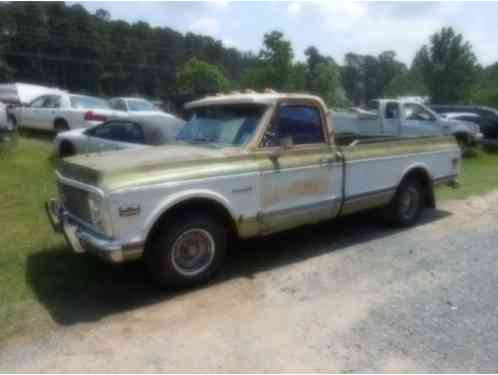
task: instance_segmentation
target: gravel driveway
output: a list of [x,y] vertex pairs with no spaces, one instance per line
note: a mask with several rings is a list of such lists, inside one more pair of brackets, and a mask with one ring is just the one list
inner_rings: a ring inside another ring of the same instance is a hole
[[388,229],[377,223],[376,216],[362,215],[293,231],[266,239],[242,243],[231,253],[224,273],[208,287],[175,294],[158,291],[140,277],[136,266],[126,270],[108,268],[110,281],[99,290],[82,293],[81,303],[61,309],[47,306],[59,328],[43,339],[18,338],[0,349],[0,370],[85,371],[237,370],[328,371],[473,371],[498,370],[498,191],[484,197],[442,203],[438,210],[425,214],[422,225],[406,230]]

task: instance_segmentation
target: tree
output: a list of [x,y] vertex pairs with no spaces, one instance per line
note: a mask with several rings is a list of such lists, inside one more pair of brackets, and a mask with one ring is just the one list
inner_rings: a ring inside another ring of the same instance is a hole
[[455,34],[454,30],[451,28],[443,28],[440,32],[433,34],[430,38],[430,46],[424,45],[417,53],[413,63],[413,68],[419,71],[428,90],[432,102],[438,104],[458,103],[467,101],[470,96],[472,87],[476,81],[476,59],[469,42],[465,42],[461,34]]
[[243,87],[259,90],[266,88],[272,88],[276,90],[284,90],[288,88],[290,84],[290,76],[293,68],[292,64],[293,54],[292,48],[290,42],[284,39],[284,34],[278,31],[273,31],[264,35],[263,47],[260,52],[255,66],[247,71],[243,79]]
[[184,65],[178,77],[177,82],[179,89],[188,95],[196,97],[203,95],[227,91],[230,85],[220,68],[193,57]]

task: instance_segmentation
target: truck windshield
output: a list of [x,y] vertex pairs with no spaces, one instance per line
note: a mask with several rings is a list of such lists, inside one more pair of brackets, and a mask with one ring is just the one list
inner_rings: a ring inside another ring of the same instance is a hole
[[244,104],[242,105],[220,105],[195,108],[190,113],[189,119],[178,135],[177,140],[191,143],[206,144],[210,144],[221,147],[245,145],[251,140],[266,109],[264,105]]

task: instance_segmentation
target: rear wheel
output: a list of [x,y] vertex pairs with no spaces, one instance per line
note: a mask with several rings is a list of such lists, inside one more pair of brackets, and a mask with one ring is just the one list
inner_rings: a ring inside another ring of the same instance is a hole
[[213,216],[194,211],[186,213],[181,217],[165,223],[160,227],[146,250],[145,257],[146,266],[157,283],[161,286],[187,287],[207,281],[211,277],[218,271],[224,258],[227,244],[227,233],[221,222]]
[[56,120],[54,124],[54,129],[56,133],[58,133],[66,131],[70,129],[69,126],[65,120],[61,119],[57,120]]
[[403,181],[400,185],[392,201],[386,208],[386,215],[389,221],[396,225],[404,227],[413,225],[419,218],[423,208],[424,202],[424,196],[421,184],[414,178],[410,178]]

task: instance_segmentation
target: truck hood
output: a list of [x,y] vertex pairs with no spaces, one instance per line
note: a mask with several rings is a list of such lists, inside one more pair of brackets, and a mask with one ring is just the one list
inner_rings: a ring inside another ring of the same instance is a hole
[[[201,178],[230,173],[229,162],[248,158],[248,153],[244,149],[233,147],[220,149],[204,146],[198,146],[179,143],[150,148],[122,150],[80,155],[61,160],[57,168],[59,173],[65,177],[96,186],[108,191],[154,183],[178,182],[183,180]],[[236,173],[234,167],[232,172]]]

